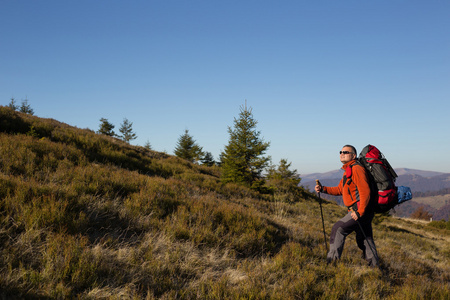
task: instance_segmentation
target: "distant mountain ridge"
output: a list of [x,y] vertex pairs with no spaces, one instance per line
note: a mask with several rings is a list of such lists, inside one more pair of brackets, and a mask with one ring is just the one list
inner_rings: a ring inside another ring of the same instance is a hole
[[[399,177],[403,175],[417,175],[426,178],[431,178],[433,177],[447,174],[450,175],[450,173],[446,173],[433,171],[429,171],[421,170],[406,168],[394,168],[395,171]],[[314,181],[317,179],[321,180],[322,179],[328,179],[341,178],[343,173],[343,169],[333,170],[328,172],[322,173],[313,173],[309,174],[301,175],[302,181],[306,182],[310,181]]]
[[341,178],[343,173],[343,171],[342,169],[339,169],[331,171],[324,173],[314,173],[302,175],[300,177],[302,178],[302,182],[305,182],[314,181],[317,179],[321,180],[326,179],[330,179]]
[[404,175],[418,175],[422,177],[428,178],[432,178],[433,177],[447,174],[450,175],[450,173],[437,172],[433,171],[427,171],[414,169],[404,168],[396,168],[395,171],[399,176]]

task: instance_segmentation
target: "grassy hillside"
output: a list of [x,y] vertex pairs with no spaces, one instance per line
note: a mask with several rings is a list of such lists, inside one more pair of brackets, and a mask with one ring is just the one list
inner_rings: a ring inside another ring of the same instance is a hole
[[[326,266],[319,206],[315,196],[303,191],[295,203],[282,202],[284,195],[262,195],[238,185],[220,183],[220,169],[195,165],[172,156],[129,145],[116,139],[98,135],[89,130],[78,129],[56,121],[22,114],[0,106],[0,298],[5,299],[63,299],[67,298],[94,299],[438,299],[448,299],[450,292],[450,229],[386,217],[373,229],[381,261],[381,270],[366,267],[352,234],[348,239],[341,263]],[[345,214],[345,209],[327,201],[324,205],[325,226],[329,235],[332,224]]]

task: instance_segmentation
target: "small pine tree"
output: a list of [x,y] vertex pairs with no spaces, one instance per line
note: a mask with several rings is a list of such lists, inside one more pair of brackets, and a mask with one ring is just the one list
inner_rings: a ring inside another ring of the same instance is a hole
[[148,139],[144,145],[144,149],[145,148],[149,150],[152,150],[152,147]]
[[201,159],[203,165],[211,166],[215,165],[215,163],[213,155],[209,152],[205,152],[205,154],[202,159],[202,161]]
[[10,108],[15,111],[17,111],[19,108],[18,104],[17,106],[14,98],[13,96],[11,99],[11,101],[8,106]]
[[34,111],[28,103],[28,99],[26,99],[22,101],[19,111],[23,113],[29,114],[32,115],[34,114]]
[[176,156],[187,160],[191,162],[195,162],[200,160],[203,155],[202,147],[196,144],[196,143],[192,136],[190,135],[188,130],[186,129],[184,134],[179,137],[176,148],[175,147],[174,153]]
[[234,128],[229,127],[228,130],[230,137],[228,144],[221,154],[222,182],[231,182],[242,183],[248,186],[261,186],[255,181],[260,181],[262,171],[269,165],[270,157],[263,157],[271,142],[264,142],[260,137],[260,132],[255,130],[257,122],[253,117],[252,110],[245,105],[240,108],[239,118],[234,120]]
[[101,118],[100,121],[100,127],[98,131],[99,134],[102,134],[110,136],[116,136],[115,132],[112,130],[116,127],[114,125],[109,122],[106,118]]
[[301,180],[300,175],[298,174],[296,169],[294,170],[290,170],[292,163],[288,163],[287,159],[281,159],[278,167],[274,166],[271,166],[268,171],[267,178],[269,180],[280,180],[292,183],[294,186],[298,186]]
[[120,127],[119,130],[122,134],[122,136],[120,136],[124,141],[128,143],[132,140],[136,139],[137,137],[137,136],[133,131],[132,127],[133,123],[131,122],[126,118],[124,118],[123,122]]
[[298,186],[301,180],[300,176],[297,172],[297,170],[290,170],[291,164],[292,163],[288,163],[287,159],[281,159],[278,167],[271,165],[266,176],[268,185],[273,193],[274,193],[275,199],[284,202],[294,202],[298,200],[301,196],[303,189]]
[[36,131],[34,126],[32,125],[31,124],[30,129],[26,134],[27,136],[38,137],[39,137],[39,135]]

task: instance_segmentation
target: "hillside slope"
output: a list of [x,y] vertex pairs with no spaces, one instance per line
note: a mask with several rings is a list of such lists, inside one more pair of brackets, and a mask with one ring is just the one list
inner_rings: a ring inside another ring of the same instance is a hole
[[[57,121],[25,115],[0,106],[0,298],[5,299],[41,298],[46,299],[82,298],[87,299],[347,299],[444,299],[450,296],[450,231],[443,222],[419,224],[392,218],[379,218],[374,233],[381,261],[381,270],[368,268],[360,257],[353,235],[349,237],[342,261],[335,265],[326,265],[319,205],[316,196],[303,191],[295,203],[280,202],[275,195],[262,195],[239,185],[220,183],[220,168],[199,166],[172,156],[129,145],[117,139],[99,135],[89,130],[78,129]],[[325,201],[323,205],[327,235],[333,223],[345,214],[345,210],[332,202]]]

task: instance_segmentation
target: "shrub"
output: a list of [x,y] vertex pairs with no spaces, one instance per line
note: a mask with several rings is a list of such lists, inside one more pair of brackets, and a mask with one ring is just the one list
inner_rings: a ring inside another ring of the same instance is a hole
[[441,229],[445,229],[450,230],[450,221],[441,220],[439,221],[434,221],[430,222],[427,226],[428,226]]
[[431,219],[432,217],[432,215],[426,211],[425,210],[423,206],[420,206],[416,211],[411,214],[411,218],[413,218],[423,220],[427,220],[427,221]]

